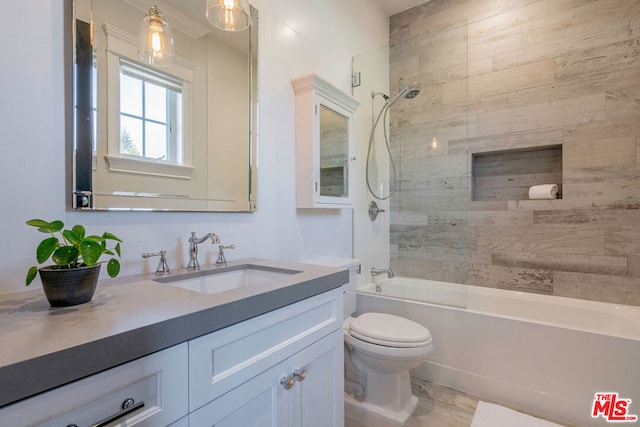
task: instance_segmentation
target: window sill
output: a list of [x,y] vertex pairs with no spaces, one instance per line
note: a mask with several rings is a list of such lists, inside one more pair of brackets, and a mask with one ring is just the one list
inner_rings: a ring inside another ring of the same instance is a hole
[[190,180],[193,172],[194,168],[186,166],[178,165],[149,161],[121,157],[105,156],[107,168],[110,172],[115,172],[128,173],[142,175],[158,176],[177,179]]

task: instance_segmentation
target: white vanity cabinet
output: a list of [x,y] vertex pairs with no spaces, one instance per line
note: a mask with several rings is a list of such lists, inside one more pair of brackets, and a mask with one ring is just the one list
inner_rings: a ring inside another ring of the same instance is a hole
[[[183,427],[266,426],[343,427],[343,336],[342,332],[343,296],[341,288],[336,288],[152,354],[2,408],[0,412],[0,426],[79,427],[92,426]],[[71,359],[68,363],[83,363]]]
[[312,74],[292,80],[295,92],[296,106],[296,208],[352,208],[354,199],[355,157],[353,130],[353,113],[359,105],[359,101],[317,76]]
[[[121,425],[143,427],[155,427],[159,426],[186,427],[188,407],[188,368],[187,343],[184,343],[38,395],[4,408],[0,412],[0,426],[37,426],[41,427],[88,426],[104,426]],[[68,363],[81,363],[81,361],[71,361]]]
[[189,342],[190,374],[190,426],[272,426],[276,427],[297,426],[339,427],[343,425],[343,380],[342,290],[336,289],[299,302]]

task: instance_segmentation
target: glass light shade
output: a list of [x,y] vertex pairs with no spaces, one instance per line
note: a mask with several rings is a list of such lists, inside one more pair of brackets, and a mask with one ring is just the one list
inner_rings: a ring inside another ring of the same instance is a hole
[[175,56],[171,29],[169,25],[162,15],[159,9],[155,5],[149,9],[149,12],[141,22],[139,34],[138,52],[138,56],[140,60],[147,64],[160,66],[172,64]]
[[228,31],[240,31],[248,28],[251,24],[251,19],[250,8],[248,0],[207,0],[206,12],[206,16],[209,22],[216,27]]

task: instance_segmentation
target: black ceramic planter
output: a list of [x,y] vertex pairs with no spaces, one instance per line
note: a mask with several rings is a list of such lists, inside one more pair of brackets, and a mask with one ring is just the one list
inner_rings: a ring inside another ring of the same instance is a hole
[[44,292],[51,306],[56,307],[63,307],[76,305],[88,302],[92,299],[97,284],[101,263],[96,265],[76,268],[71,269],[58,266],[48,266],[40,268],[39,270]]

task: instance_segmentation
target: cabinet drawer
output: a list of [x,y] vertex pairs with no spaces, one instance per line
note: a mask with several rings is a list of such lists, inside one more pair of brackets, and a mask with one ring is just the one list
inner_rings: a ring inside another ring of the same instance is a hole
[[193,411],[248,380],[333,331],[342,327],[342,289],[338,288],[207,335],[189,342],[189,384],[190,394],[189,409]]
[[[0,410],[0,426],[66,426],[70,425],[91,426],[117,415],[123,415],[116,419],[120,422],[126,421],[127,426],[151,427],[166,426],[186,415],[188,411],[188,369],[187,342],[176,346],[41,394]],[[135,409],[125,415],[122,406],[127,399],[133,399]]]

